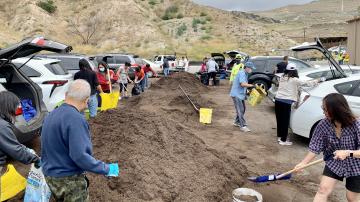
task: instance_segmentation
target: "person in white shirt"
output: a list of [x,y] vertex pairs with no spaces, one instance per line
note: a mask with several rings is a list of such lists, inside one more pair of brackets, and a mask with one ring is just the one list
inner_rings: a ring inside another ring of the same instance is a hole
[[187,57],[188,56],[184,57],[183,62],[184,60],[184,64],[185,72],[188,72],[189,70],[189,61]]
[[208,62],[207,61],[206,65],[208,72],[208,76],[209,80],[211,77],[213,80],[213,86],[216,86],[216,76],[218,69],[219,71],[219,67],[218,65],[214,59],[215,58],[210,58]]
[[290,62],[287,66],[283,76],[280,78],[278,91],[275,97],[275,109],[277,125],[277,133],[278,141],[280,145],[293,145],[287,138],[288,134],[288,129],[290,121],[291,110],[292,104],[298,100],[298,94],[300,86],[311,86],[315,85],[320,82],[320,79],[304,82],[299,79],[298,72],[296,68],[296,64]]

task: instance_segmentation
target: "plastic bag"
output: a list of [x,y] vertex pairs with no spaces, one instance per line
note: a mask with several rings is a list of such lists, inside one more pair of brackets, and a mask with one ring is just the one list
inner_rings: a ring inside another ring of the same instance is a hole
[[49,201],[51,196],[51,192],[46,182],[41,168],[38,169],[34,167],[33,163],[27,179],[27,184],[25,192],[24,202],[47,202]]
[[36,116],[37,112],[35,108],[34,108],[31,100],[29,99],[23,99],[22,101],[21,99],[21,104],[23,112],[23,116],[26,121],[27,122],[28,122],[33,118]]

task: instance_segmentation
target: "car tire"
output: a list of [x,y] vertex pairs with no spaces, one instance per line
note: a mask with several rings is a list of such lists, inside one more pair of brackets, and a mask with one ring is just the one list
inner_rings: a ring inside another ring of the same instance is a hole
[[256,80],[252,82],[254,83],[253,84],[256,86],[258,86],[263,89],[267,92],[269,89],[269,85],[266,81],[262,80]]

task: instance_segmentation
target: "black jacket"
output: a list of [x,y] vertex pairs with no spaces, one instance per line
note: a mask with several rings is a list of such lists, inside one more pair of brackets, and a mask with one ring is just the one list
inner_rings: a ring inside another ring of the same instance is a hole
[[38,160],[40,158],[33,154],[27,150],[27,147],[19,143],[14,133],[13,132],[12,126],[11,124],[0,117],[0,166],[1,166],[5,165],[7,157],[8,156],[12,157],[12,158],[25,164],[29,164],[34,162]]

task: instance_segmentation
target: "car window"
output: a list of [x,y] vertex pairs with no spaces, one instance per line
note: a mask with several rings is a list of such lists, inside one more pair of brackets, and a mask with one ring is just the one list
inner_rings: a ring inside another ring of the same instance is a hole
[[277,68],[277,64],[278,64],[283,61],[279,59],[272,59],[274,60],[269,60],[268,62],[268,66],[267,71],[270,71],[268,72],[273,73]]
[[57,75],[66,75],[68,73],[66,69],[63,67],[62,67],[60,63],[56,62],[57,63],[46,64],[45,67],[54,74]]
[[22,66],[22,64],[20,63],[15,63],[15,64],[18,68],[21,67],[20,71],[28,77],[40,77],[41,75],[42,74],[37,71],[26,65]]
[[301,71],[301,70],[310,68],[312,67],[304,62],[297,60],[291,60],[290,58],[290,62],[295,63],[297,68],[297,69]]
[[253,62],[256,69],[253,71],[258,72],[265,72],[266,68],[265,66],[266,62],[265,60],[255,60],[251,61]]
[[356,69],[355,70],[353,69],[345,69],[344,72],[348,75],[355,74],[359,74],[360,72],[360,70]]
[[[323,77],[325,71],[319,71],[321,72],[317,72],[306,75],[306,76],[311,78],[316,79]],[[331,71],[327,71],[325,72],[329,72]],[[327,75],[327,73],[325,74]],[[329,77],[325,77],[327,78]]]
[[138,58],[134,58],[136,64],[140,65],[144,65],[145,63],[142,59]]
[[[352,93],[352,96],[360,97],[360,85],[358,85],[354,90]],[[357,83],[359,83],[360,82],[358,79]]]
[[155,61],[161,61],[161,57],[157,57]]
[[355,86],[357,85],[359,81],[350,81],[352,82],[347,82],[339,84],[338,84],[334,86],[337,91],[342,94],[347,95],[351,95],[351,91],[354,87]]
[[60,60],[60,62],[61,66],[65,68],[67,70],[79,70],[79,62],[80,58],[56,58]]
[[131,62],[128,56],[115,56],[115,63],[118,64],[125,64],[126,62],[131,63]]

